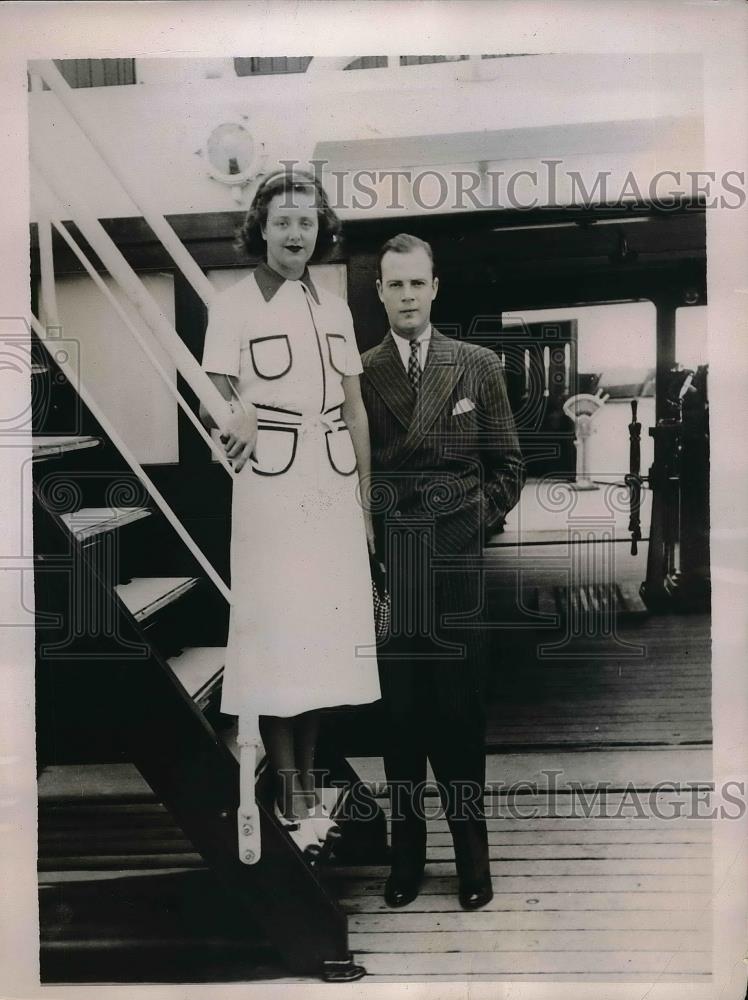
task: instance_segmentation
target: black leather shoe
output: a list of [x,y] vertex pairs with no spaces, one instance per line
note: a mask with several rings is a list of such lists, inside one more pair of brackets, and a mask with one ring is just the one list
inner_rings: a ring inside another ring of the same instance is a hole
[[392,873],[387,880],[384,892],[384,900],[389,907],[403,907],[415,899],[418,895],[423,875],[422,871],[404,877]]
[[489,876],[476,883],[466,884],[460,883],[458,896],[460,904],[464,910],[476,910],[486,905],[493,897],[493,892],[491,878]]

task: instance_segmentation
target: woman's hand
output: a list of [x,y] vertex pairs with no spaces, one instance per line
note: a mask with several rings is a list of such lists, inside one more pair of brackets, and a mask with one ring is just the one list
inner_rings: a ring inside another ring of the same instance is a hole
[[222,430],[220,437],[228,458],[234,462],[235,471],[239,472],[253,455],[257,440],[257,412],[255,406],[250,403],[244,405],[244,409],[236,408]]

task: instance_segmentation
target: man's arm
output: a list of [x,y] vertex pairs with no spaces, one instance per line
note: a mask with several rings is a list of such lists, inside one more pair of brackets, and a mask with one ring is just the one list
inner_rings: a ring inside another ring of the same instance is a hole
[[503,372],[499,360],[492,352],[485,350],[482,354],[478,377],[478,428],[481,457],[484,473],[484,493],[487,503],[487,515],[485,529],[487,537],[497,529],[509,511],[517,504],[525,479],[525,469],[519,445],[516,429],[505,386]]

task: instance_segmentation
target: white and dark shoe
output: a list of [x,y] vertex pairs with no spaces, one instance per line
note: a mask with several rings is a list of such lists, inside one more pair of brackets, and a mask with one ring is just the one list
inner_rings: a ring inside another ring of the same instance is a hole
[[315,860],[321,853],[321,845],[311,817],[300,819],[288,819],[283,815],[277,802],[273,805],[276,818],[303,854],[311,860]]
[[342,832],[340,826],[331,817],[329,811],[322,800],[317,798],[314,809],[309,814],[315,831],[320,841],[323,842],[328,841],[333,842],[341,838]]

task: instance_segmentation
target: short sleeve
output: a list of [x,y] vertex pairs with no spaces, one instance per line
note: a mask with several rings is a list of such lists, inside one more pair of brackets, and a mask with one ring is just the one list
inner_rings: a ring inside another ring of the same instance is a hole
[[222,294],[218,294],[210,306],[202,359],[202,367],[207,372],[236,376],[240,374],[241,323],[237,315],[236,309],[232,308],[233,300]]
[[346,352],[345,375],[348,376],[360,375],[363,371],[363,367],[357,345],[352,316],[350,310],[345,303],[344,308],[343,326],[346,342]]

